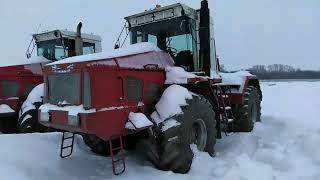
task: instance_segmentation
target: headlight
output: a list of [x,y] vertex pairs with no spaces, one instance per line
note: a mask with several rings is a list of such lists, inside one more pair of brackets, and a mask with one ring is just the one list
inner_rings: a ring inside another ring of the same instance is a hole
[[78,115],[74,116],[75,115],[68,115],[68,125],[74,126],[78,126],[76,127],[80,126],[80,119]]
[[45,122],[49,122],[50,120],[50,116],[49,112],[41,112],[40,115],[40,121]]

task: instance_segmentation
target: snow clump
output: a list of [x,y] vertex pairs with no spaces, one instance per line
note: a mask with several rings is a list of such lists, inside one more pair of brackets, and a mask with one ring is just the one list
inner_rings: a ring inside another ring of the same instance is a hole
[[178,85],[171,85],[164,91],[161,98],[157,104],[155,105],[156,111],[154,111],[151,115],[152,120],[158,124],[162,122],[167,119],[171,118],[177,114],[179,114],[183,113],[181,107],[182,106],[186,106],[187,104],[187,100],[192,99],[192,93],[189,92],[188,89]]

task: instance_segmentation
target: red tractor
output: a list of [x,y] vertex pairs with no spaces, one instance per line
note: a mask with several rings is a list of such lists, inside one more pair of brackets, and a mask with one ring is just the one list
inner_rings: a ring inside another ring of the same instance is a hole
[[44,67],[44,84],[45,88],[44,103],[39,109],[39,121],[45,126],[63,130],[61,153],[62,158],[70,156],[73,150],[74,134],[81,134],[84,141],[94,152],[112,156],[113,174],[122,174],[125,169],[125,162],[121,152],[127,148],[131,148],[135,143],[142,148],[144,153],[155,166],[162,170],[171,170],[178,173],[187,173],[191,167],[193,156],[191,144],[195,144],[198,150],[207,152],[213,157],[216,139],[222,137],[222,133],[229,134],[233,132],[251,132],[255,122],[260,121],[260,106],[262,95],[258,79],[254,76],[247,72],[227,73],[219,73],[219,65],[216,55],[215,40],[213,30],[213,22],[210,16],[207,0],[202,0],[201,9],[195,10],[183,4],[175,4],[140,13],[125,18],[127,22],[131,41],[131,45],[126,48],[119,48],[120,44],[116,44],[117,50],[91,55],[73,57],[49,64]]
[[[38,85],[43,82],[43,75],[42,71],[45,64],[77,55],[86,54],[91,54],[97,52],[101,52],[101,39],[99,36],[88,34],[83,34],[79,37],[82,24],[79,24],[78,29],[79,33],[62,30],[56,30],[38,34],[34,34],[27,52],[27,57],[32,59],[28,63],[24,64],[0,67],[0,132],[5,133],[28,132],[42,131],[43,127],[38,122],[37,110],[42,103],[43,90],[43,85]],[[30,58],[35,46],[37,51],[37,57]],[[80,48],[77,44],[81,44]]]

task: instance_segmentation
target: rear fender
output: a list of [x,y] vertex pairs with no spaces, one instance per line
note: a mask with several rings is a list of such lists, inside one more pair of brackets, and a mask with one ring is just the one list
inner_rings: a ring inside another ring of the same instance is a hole
[[221,138],[221,129],[220,125],[221,125],[220,121],[219,112],[219,104],[218,99],[212,88],[211,82],[209,81],[203,81],[193,84],[187,84],[182,86],[186,88],[190,91],[196,94],[202,95],[203,96],[209,101],[212,106],[215,113],[215,120],[217,121],[216,125],[217,133],[217,138]]
[[263,97],[259,81],[256,77],[252,76],[254,77],[250,77],[247,81],[248,81],[247,85],[249,86],[253,86],[258,89],[260,97],[261,102]]
[[240,86],[240,87],[237,92],[231,93],[230,100],[231,100],[231,104],[244,104],[245,100],[245,96],[246,90],[249,86],[253,86],[258,89],[260,95],[260,99],[262,102],[262,94],[260,86],[259,81],[256,77],[257,76],[247,76],[246,78]]

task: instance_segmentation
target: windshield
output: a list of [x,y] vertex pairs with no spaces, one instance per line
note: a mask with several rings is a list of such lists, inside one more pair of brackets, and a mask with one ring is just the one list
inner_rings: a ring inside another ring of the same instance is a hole
[[194,71],[194,59],[197,59],[196,55],[197,55],[196,51],[197,47],[192,35],[189,33],[182,34],[176,35],[169,35],[164,33],[160,33],[156,36],[148,33],[147,32],[135,31],[131,31],[131,44],[133,44],[143,42],[149,42],[153,43],[159,47],[161,49],[169,53],[174,60],[176,65],[179,66],[183,67],[186,71]]
[[38,56],[42,56],[49,60],[55,61],[60,60],[66,57],[63,45],[61,40],[59,39],[53,39],[55,40],[42,41],[38,42],[37,45],[37,54]]
[[130,29],[131,44],[142,42],[150,42],[155,44],[161,49],[169,53],[175,62],[175,65],[183,67],[186,71],[194,71],[197,65],[198,57],[198,51],[196,35],[196,24],[195,20],[184,17],[180,17],[182,18],[177,18],[148,24],[134,27]]
[[[75,41],[74,39],[70,39],[64,38],[62,43],[61,39],[57,39],[44,41],[41,41],[37,43],[37,54],[38,56],[42,56],[49,60],[54,61],[60,60],[69,57],[76,56],[75,45]],[[95,43],[83,42],[83,55],[96,53],[95,52]]]

